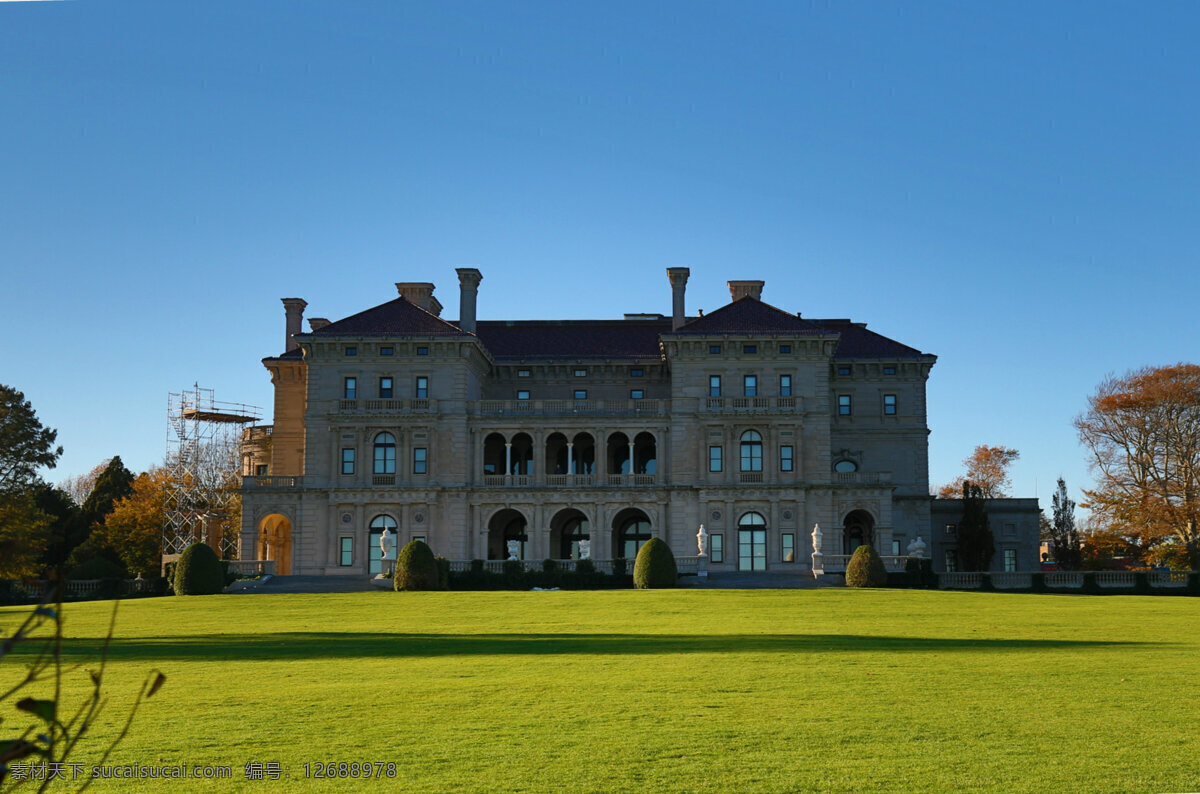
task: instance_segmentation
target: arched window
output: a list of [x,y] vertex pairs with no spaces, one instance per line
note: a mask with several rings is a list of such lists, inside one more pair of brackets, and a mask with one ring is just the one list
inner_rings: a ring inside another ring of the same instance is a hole
[[747,430],[741,436],[740,442],[741,462],[741,472],[761,472],[763,468],[763,452],[762,437],[757,431]]
[[618,556],[631,560],[635,558],[639,549],[651,538],[649,521],[639,517],[635,517],[626,521],[621,527],[618,534]]
[[[379,515],[372,519],[369,525],[368,549],[369,553],[369,572],[372,577],[382,572],[382,551],[380,545],[380,539],[384,530],[390,530],[394,537],[397,531],[397,523],[393,518],[387,515]],[[399,547],[397,538],[397,552]]]
[[754,512],[749,512],[742,515],[738,523],[740,527],[761,527],[766,525],[765,519],[760,513]]
[[384,431],[374,438],[374,464],[373,473],[378,474],[395,474],[396,468],[396,441],[393,435]]
[[835,472],[842,473],[850,473],[855,472],[859,469],[855,461],[842,459],[836,462],[834,468]]

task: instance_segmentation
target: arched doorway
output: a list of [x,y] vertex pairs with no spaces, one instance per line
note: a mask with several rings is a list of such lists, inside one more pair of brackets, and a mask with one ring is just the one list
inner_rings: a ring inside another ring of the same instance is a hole
[[874,520],[868,512],[858,508],[847,515],[843,525],[843,554],[851,555],[860,545],[874,545]]
[[259,523],[258,540],[257,545],[258,559],[275,561],[274,571],[275,575],[285,576],[291,574],[291,523],[287,517],[275,512],[264,517]]
[[499,511],[490,519],[488,526],[488,559],[497,560],[503,560],[508,559],[507,541],[514,540],[518,542],[517,559],[525,559],[528,540],[527,529],[527,522],[523,514],[514,509],[507,508]]
[[743,571],[761,571],[766,569],[766,519],[758,512],[746,512],[739,518],[738,527],[738,570]]
[[579,541],[590,541],[590,524],[586,516],[581,511],[572,508],[559,511],[551,521],[550,544],[550,556],[559,559],[581,559]]
[[368,545],[369,575],[374,576],[383,572],[382,559],[382,550],[380,546],[381,537],[385,529],[390,531],[397,546],[397,554],[399,549],[397,533],[397,522],[390,515],[376,515],[369,524]]
[[655,474],[657,469],[656,440],[653,434],[646,432],[641,432],[634,438],[634,473],[643,474]]
[[643,511],[635,508],[628,508],[621,511],[614,517],[613,526],[613,557],[631,560],[635,558],[639,549],[652,537],[650,520]]
[[607,463],[607,473],[613,475],[631,473],[632,465],[630,458],[630,445],[628,436],[620,431],[608,436],[606,453]]

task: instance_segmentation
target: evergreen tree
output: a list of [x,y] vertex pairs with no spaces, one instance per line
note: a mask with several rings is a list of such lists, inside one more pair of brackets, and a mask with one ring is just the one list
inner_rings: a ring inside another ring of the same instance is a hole
[[1064,478],[1060,477],[1057,481],[1057,489],[1052,498],[1053,518],[1050,529],[1051,540],[1053,544],[1055,562],[1064,570],[1079,570],[1081,559],[1081,547],[1079,535],[1075,525],[1074,510],[1076,503],[1069,498]]
[[986,499],[982,488],[968,481],[962,485],[963,514],[958,525],[958,555],[960,567],[965,571],[989,571],[995,551],[994,538],[986,511]]
[[[96,527],[103,523],[117,501],[129,496],[133,490],[134,475],[124,466],[119,456],[115,456],[97,479],[95,486],[82,506],[76,526],[69,539],[70,550],[77,548],[87,541]],[[91,549],[92,543],[86,556],[93,556],[99,549]],[[85,558],[75,554],[77,562],[83,562]],[[113,554],[114,560],[120,560]]]

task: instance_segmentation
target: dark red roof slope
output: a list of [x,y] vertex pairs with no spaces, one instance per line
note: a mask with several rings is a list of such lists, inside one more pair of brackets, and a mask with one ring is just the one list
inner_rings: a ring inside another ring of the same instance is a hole
[[810,320],[810,322],[826,331],[841,334],[834,358],[908,358],[925,357],[929,355],[867,329],[865,324],[853,322],[847,319]]
[[544,359],[548,358],[581,359],[657,358],[661,356],[659,335],[670,331],[671,320],[504,321],[481,321],[477,323],[477,336],[496,359]]
[[347,317],[303,336],[432,336],[452,336],[467,335],[460,328],[411,303],[402,296],[391,301]]
[[822,329],[803,319],[749,296],[744,296],[708,314],[687,322],[674,332],[678,334],[768,333],[807,334],[822,334]]

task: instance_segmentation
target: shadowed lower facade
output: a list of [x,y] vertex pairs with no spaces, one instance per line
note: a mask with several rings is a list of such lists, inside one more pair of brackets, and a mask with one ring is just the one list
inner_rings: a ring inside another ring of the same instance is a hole
[[368,574],[379,572],[379,535],[388,528],[401,544],[418,537],[448,559],[505,559],[512,540],[524,559],[577,559],[585,546],[593,559],[631,558],[649,537],[662,537],[680,558],[694,557],[699,524],[709,532],[710,570],[798,570],[812,567],[813,527],[818,524],[825,571],[841,570],[856,545],[869,543],[886,556],[902,556],[918,534],[928,543],[931,524],[925,384],[936,358],[845,319],[807,319],[762,301],[762,281],[730,281],[731,303],[705,315],[685,314],[686,268],[668,268],[672,314],[630,314],[615,320],[478,320],[475,309],[482,274],[473,268],[459,268],[460,319],[447,321],[430,282],[398,283],[396,298],[336,322],[314,317],[302,331],[305,300],[284,298],[286,351],[263,360],[275,387],[273,425],[247,429],[243,443],[242,558],[274,559],[278,574]]

